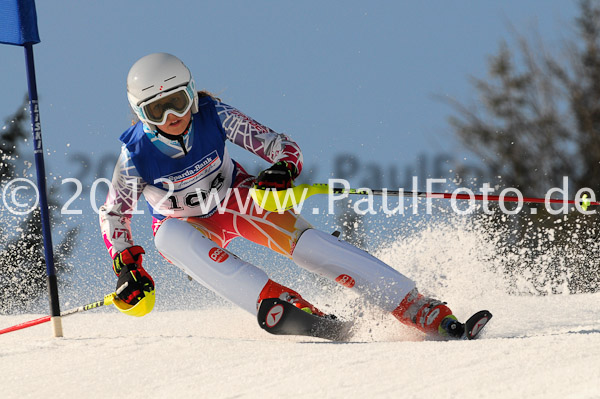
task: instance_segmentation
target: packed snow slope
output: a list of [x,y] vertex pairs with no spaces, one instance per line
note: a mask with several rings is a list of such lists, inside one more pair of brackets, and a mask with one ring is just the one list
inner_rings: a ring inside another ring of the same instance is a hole
[[[478,310],[487,308],[495,315],[478,341],[432,341],[370,306],[341,287],[301,274],[286,276],[269,270],[276,279],[297,289],[308,299],[326,311],[357,320],[356,333],[351,342],[337,343],[310,338],[273,336],[261,330],[253,316],[217,300],[193,296],[200,289],[184,277],[173,283],[173,274],[155,274],[157,283],[157,309],[146,317],[136,318],[123,315],[113,308],[97,309],[63,318],[64,338],[52,338],[49,323],[0,336],[0,398],[262,398],[560,398],[600,398],[600,294],[569,294],[567,287],[549,286],[547,295],[530,294],[531,276],[512,276],[509,283],[502,268],[506,261],[495,251],[494,244],[477,229],[466,226],[449,225],[423,229],[420,233],[400,238],[373,253],[415,280],[423,293],[445,300],[461,320]],[[39,314],[0,316],[0,329],[39,317]],[[539,291],[546,265],[540,264],[534,277]],[[187,310],[172,305],[184,302],[199,303]],[[64,308],[79,306],[77,294]],[[186,290],[183,296],[173,294],[177,288]],[[97,292],[104,288],[90,286],[90,291]],[[549,254],[544,259],[559,259]]]
[[[0,336],[0,384],[3,398],[76,398],[140,397],[145,398],[388,398],[600,398],[600,293],[541,297],[506,297],[487,304],[495,315],[480,340],[444,342],[428,341],[387,317],[370,318],[362,323],[353,342],[338,343],[309,338],[272,336],[262,331],[251,316],[240,310],[223,308],[188,311],[161,311],[140,319],[130,318],[115,311],[80,314],[64,319],[65,338],[51,338],[48,324]],[[0,320],[2,327],[24,321],[24,316],[2,316]]]

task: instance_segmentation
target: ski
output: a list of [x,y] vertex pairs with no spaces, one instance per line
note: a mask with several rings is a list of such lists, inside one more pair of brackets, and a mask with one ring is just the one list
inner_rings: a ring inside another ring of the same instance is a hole
[[316,337],[333,341],[344,341],[349,340],[352,335],[352,330],[353,322],[349,321],[342,321],[332,316],[317,316],[306,312],[298,308],[289,302],[279,299],[274,298],[263,300],[260,305],[257,317],[259,325],[269,333],[279,335],[298,335]]
[[488,310],[483,310],[476,313],[467,320],[464,325],[465,329],[463,335],[463,339],[471,340],[477,338],[479,334],[492,317],[492,315]]

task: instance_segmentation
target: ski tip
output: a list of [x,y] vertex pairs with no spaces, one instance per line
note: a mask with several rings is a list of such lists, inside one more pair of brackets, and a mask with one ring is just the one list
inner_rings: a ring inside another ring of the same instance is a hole
[[471,340],[477,338],[480,333],[487,324],[492,318],[492,314],[487,310],[483,310],[474,314],[465,324],[465,329],[466,339]]
[[489,310],[483,310],[476,313],[468,319],[465,325],[465,339],[471,340],[477,338],[479,334],[490,320],[493,316]]

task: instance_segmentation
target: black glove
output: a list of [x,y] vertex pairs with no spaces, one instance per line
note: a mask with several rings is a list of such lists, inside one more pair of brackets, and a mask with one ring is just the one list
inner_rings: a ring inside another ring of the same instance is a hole
[[270,168],[260,172],[255,182],[255,188],[261,189],[265,190],[271,188],[278,190],[283,190],[292,187],[293,180],[298,174],[296,166],[290,162],[280,161],[270,167]]
[[146,293],[152,293],[154,290],[154,282],[152,278],[145,270],[142,266],[138,266],[135,264],[131,264],[123,267],[118,278],[116,291],[117,297],[127,304],[132,305],[136,304],[145,297]]
[[133,246],[118,253],[113,262],[113,269],[118,277],[116,291],[117,297],[126,303],[131,305],[135,305],[144,297],[146,293],[150,293],[154,291],[154,282],[151,276],[145,270],[142,266],[142,254],[145,253],[142,247],[138,246]]

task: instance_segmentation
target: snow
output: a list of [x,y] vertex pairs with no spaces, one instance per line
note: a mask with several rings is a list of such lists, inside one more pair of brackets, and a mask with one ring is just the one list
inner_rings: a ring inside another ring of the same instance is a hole
[[[0,336],[0,398],[105,398],[109,397],[168,398],[520,398],[566,399],[600,398],[600,294],[568,294],[530,295],[524,279],[521,294],[507,291],[502,271],[502,258],[494,255],[493,244],[477,230],[454,224],[427,229],[396,241],[374,253],[415,280],[423,293],[445,300],[461,320],[478,310],[487,308],[495,315],[477,341],[434,341],[399,323],[392,317],[366,305],[339,286],[316,284],[314,279],[294,277],[294,287],[315,304],[344,318],[357,317],[356,333],[351,342],[330,342],[313,338],[269,335],[260,328],[252,315],[214,299],[198,300],[200,308],[169,310],[173,288],[161,280],[173,271],[157,279],[157,310],[142,318],[129,317],[112,308],[97,309],[63,318],[64,338],[52,338],[49,323]],[[27,314],[0,316],[0,329],[42,316]],[[194,283],[173,284],[189,291],[186,295],[193,299]],[[83,304],[72,303],[64,309]]]
[[[0,384],[3,398],[49,397],[65,398],[82,397],[95,398],[136,396],[141,397],[264,398],[290,397],[307,398],[362,398],[367,397],[438,398],[600,398],[600,293],[538,297],[503,297],[493,306],[494,316],[480,340],[443,342],[426,340],[420,335],[402,326],[390,317],[377,317],[362,321],[352,342],[338,343],[311,338],[274,336],[262,331],[251,316],[244,311],[228,307],[183,311],[159,311],[142,318],[127,317],[112,309],[73,315],[63,319],[65,338],[52,338],[49,323],[0,336]],[[33,315],[0,316],[0,326],[9,326],[37,317]]]

